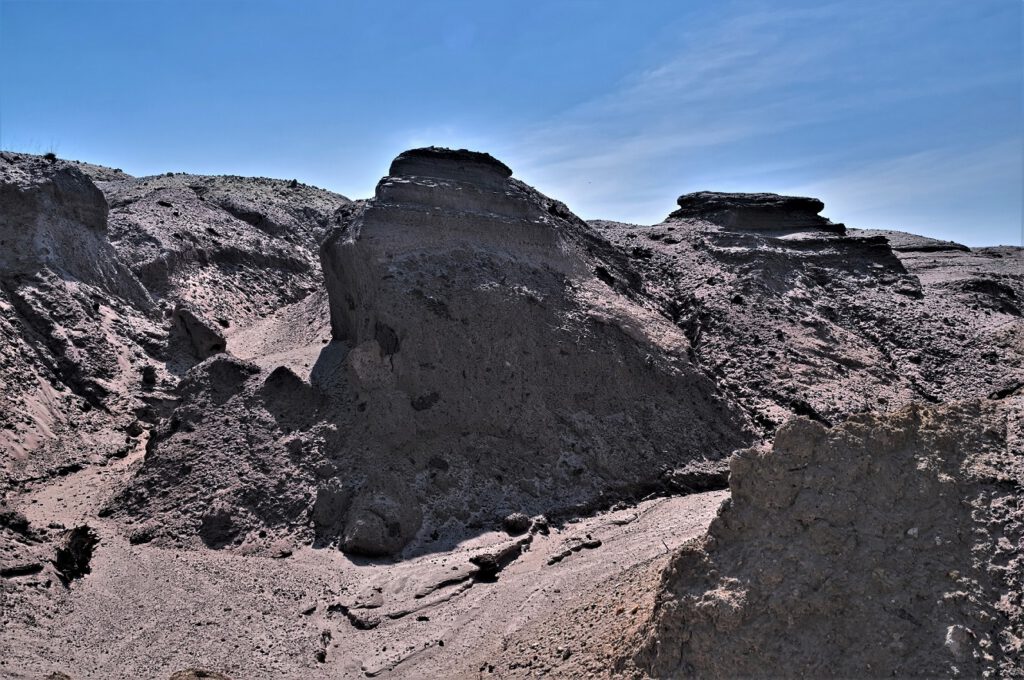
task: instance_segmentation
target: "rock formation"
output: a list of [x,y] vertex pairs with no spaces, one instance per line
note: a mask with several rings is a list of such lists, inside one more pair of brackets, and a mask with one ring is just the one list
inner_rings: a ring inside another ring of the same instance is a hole
[[818,214],[824,209],[824,204],[816,198],[783,196],[767,193],[752,194],[711,192],[704,191],[680,196],[678,200],[679,208],[669,216],[669,220],[700,219],[725,227],[741,230],[757,230],[779,231],[813,229],[843,234],[846,226],[839,224],[834,224]]
[[120,262],[108,238],[108,206],[103,194],[82,172],[69,164],[44,158],[0,153],[0,342],[4,389],[0,399],[0,489],[12,478],[37,476],[104,457],[124,444],[123,435],[111,430],[126,426],[139,402],[120,385],[139,378],[132,367],[118,360],[119,353],[142,353],[155,326],[146,315],[153,305],[150,296],[129,269]]
[[[221,402],[202,390],[184,401],[170,422],[178,424],[156,435],[136,488],[123,497],[134,514],[160,509],[174,535],[194,533],[214,508],[202,492],[225,474],[226,455],[235,461],[229,475],[254,467],[218,502],[217,517],[231,514],[232,538],[239,545],[259,532],[278,531],[304,542],[309,536],[295,527],[313,523],[316,541],[339,540],[343,550],[369,555],[394,554],[419,535],[419,545],[496,521],[512,512],[552,513],[578,506],[607,504],[661,486],[665,471],[698,461],[719,459],[751,437],[736,409],[688,361],[689,342],[678,328],[640,304],[624,285],[615,284],[616,263],[600,257],[611,248],[562,206],[510,177],[510,170],[486,154],[423,148],[400,154],[372,200],[346,214],[344,223],[329,234],[321,248],[334,340],[321,354],[306,390],[321,395],[321,411],[305,418],[274,416],[260,375]],[[287,471],[317,488],[307,507],[284,491],[290,510],[258,500],[258,489],[273,482],[256,470]],[[146,486],[193,490],[189,516],[181,517],[180,498],[152,496]],[[227,440],[221,450],[195,460],[194,440]],[[200,380],[217,362],[193,369],[187,381]],[[173,472],[188,460],[187,479]]]
[[604,259],[586,225],[560,205],[509,177],[512,171],[486,154],[430,148],[409,151],[396,158],[387,177],[378,184],[376,196],[326,239],[322,249],[334,337],[351,348],[345,361],[351,386],[362,409],[347,444],[364,457],[414,460],[408,478],[432,470],[431,461],[442,459],[454,491],[421,486],[416,491],[444,509],[441,516],[491,520],[489,515],[517,510],[533,513],[561,509],[543,499],[559,498],[561,504],[593,502],[601,494],[655,482],[662,468],[680,466],[696,458],[716,458],[749,435],[710,383],[689,365],[684,334],[601,277],[615,268]]
[[976,248],[889,230],[849,229],[825,219],[818,199],[758,194],[688,193],[663,223],[647,226],[580,220],[565,206],[513,178],[510,168],[483,152],[429,148],[401,153],[371,199],[356,201],[291,180],[169,174],[139,178],[88,163],[0,153],[0,606],[0,675],[7,677],[394,677],[736,675],[1021,674],[1021,462],[1024,439],[1024,249]]
[[618,248],[629,253],[641,287],[654,306],[683,329],[692,344],[694,363],[712,376],[740,403],[767,438],[791,415],[804,415],[831,423],[854,412],[895,410],[915,401],[934,402],[985,397],[996,389],[1024,382],[1024,330],[1016,304],[1024,294],[1020,249],[987,248],[974,250],[899,233],[850,230],[841,235],[827,221],[806,219],[800,226],[784,212],[776,223],[767,220],[757,228],[739,227],[716,217],[725,205],[761,209],[813,203],[812,211],[820,209],[814,200],[758,195],[711,195],[704,193],[680,197],[688,211],[674,211],[664,223],[648,227],[601,221],[591,223]]
[[704,537],[682,548],[665,571],[652,626],[633,662],[655,677],[716,677],[791,676],[886,677],[904,675],[987,677],[1019,675],[1024,641],[1024,559],[1019,549],[1024,541],[1024,509],[1021,505],[1024,465],[1020,450],[1007,449],[1006,416],[990,403],[970,403],[939,408],[908,407],[890,416],[858,415],[831,429],[805,418],[790,421],[778,431],[773,446],[740,451],[731,458],[730,498]]

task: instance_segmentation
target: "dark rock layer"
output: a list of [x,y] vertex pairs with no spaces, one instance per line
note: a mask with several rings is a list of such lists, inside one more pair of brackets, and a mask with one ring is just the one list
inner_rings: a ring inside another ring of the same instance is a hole
[[706,191],[682,195],[678,200],[679,209],[670,214],[669,219],[702,219],[725,227],[746,230],[768,230],[781,231],[795,229],[816,229],[842,234],[845,229],[844,225],[832,223],[818,214],[824,209],[824,204],[817,198],[784,196],[768,193],[726,193]]

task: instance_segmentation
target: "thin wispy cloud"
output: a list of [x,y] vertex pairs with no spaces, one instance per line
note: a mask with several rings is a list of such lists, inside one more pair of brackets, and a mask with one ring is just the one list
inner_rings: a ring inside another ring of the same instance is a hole
[[[7,67],[0,113],[5,143],[31,150],[52,146],[65,155],[118,166],[139,174],[175,169],[294,177],[355,197],[369,195],[397,152],[431,144],[485,149],[509,164],[519,177],[562,200],[580,215],[649,223],[664,218],[680,193],[703,189],[766,191],[822,187],[831,217],[851,222],[877,213],[841,214],[855,203],[836,192],[839,183],[917,157],[921,187],[930,180],[928,160],[972,169],[978,180],[956,185],[960,207],[915,203],[928,195],[876,182],[872,201],[938,229],[965,223],[978,205],[1001,205],[978,240],[1006,240],[1019,231],[1020,186],[1007,186],[1005,170],[1024,135],[1021,112],[1022,4],[1011,0],[873,0],[810,2],[806,0],[651,0],[635,6],[621,3],[428,3],[398,10],[379,4],[312,3],[303,13],[286,12],[277,2],[254,2],[243,18],[247,30],[220,31],[243,20],[232,3],[181,2],[157,22],[139,3],[6,3],[0,52]],[[1004,143],[1006,162],[973,162],[968,155]],[[251,37],[281,33],[304,36],[301,41],[251,41]],[[47,51],[33,50],[39,26],[50,36]],[[339,40],[337,25],[360,27]],[[80,75],[103,72],[111,76],[97,81]]]
[[[790,187],[787,192],[820,196],[826,200],[832,214],[840,215],[852,226],[868,226],[924,233],[974,246],[994,245],[986,235],[992,222],[1020,222],[1019,205],[1002,200],[1024,184],[1020,139],[1007,139],[978,149],[935,149],[870,163],[823,180]],[[944,213],[941,219],[922,214],[915,206],[927,206]],[[962,204],[964,195],[978,197],[966,212]],[[1016,233],[1002,243],[1022,245]]]
[[[844,177],[856,182],[856,168],[863,166],[859,147],[845,134],[860,118],[885,116],[887,110],[900,111],[910,102],[930,98],[954,98],[987,88],[1019,88],[1019,75],[1014,68],[955,73],[918,69],[913,80],[881,63],[865,66],[860,61],[879,57],[857,51],[913,37],[908,22],[923,20],[920,3],[890,3],[865,14],[843,3],[785,12],[753,12],[728,19],[715,26],[682,31],[674,52],[666,54],[658,64],[630,75],[611,91],[565,110],[561,115],[529,129],[499,151],[511,161],[519,174],[564,199],[584,216],[643,221],[662,219],[679,193],[700,188],[727,188],[696,184],[707,177],[734,184],[737,179],[759,176],[769,179],[768,185],[748,189],[780,190],[802,171],[819,179],[801,186],[827,188],[829,194]],[[938,156],[957,165],[955,147],[925,148],[909,155],[902,146],[914,146],[908,138],[881,149],[881,164]],[[1002,144],[1007,157],[996,163],[977,163],[975,188],[1005,172],[1015,152],[1019,167],[1020,146]],[[927,192],[908,192],[879,181],[871,187],[891,209],[906,207],[907,201],[927,198]],[[796,139],[805,131],[829,141],[818,148]],[[783,177],[771,178],[766,169],[770,164],[783,165]],[[777,150],[779,138],[795,138],[792,148]],[[942,12],[950,3],[931,3],[932,12]],[[831,139],[816,128],[831,125]],[[839,32],[826,30],[835,24],[847,28]],[[933,173],[920,174],[922,187]],[[832,207],[846,210],[851,201]]]

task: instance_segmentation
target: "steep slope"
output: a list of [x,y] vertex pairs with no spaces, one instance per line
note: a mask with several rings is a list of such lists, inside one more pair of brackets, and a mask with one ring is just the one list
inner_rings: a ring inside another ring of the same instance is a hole
[[[339,544],[347,551],[372,555],[395,554],[416,538],[421,549],[437,549],[512,512],[538,514],[603,503],[662,487],[668,470],[697,463],[698,471],[751,439],[743,418],[688,361],[689,344],[680,330],[633,299],[612,248],[566,208],[509,177],[511,170],[485,154],[425,148],[400,154],[372,200],[346,213],[344,224],[330,233],[321,248],[334,339],[307,373],[278,368],[269,373],[227,357],[211,359],[188,373],[181,406],[154,440],[137,480],[112,507],[141,521],[155,516],[165,540],[202,540],[209,546],[256,550],[278,538]],[[223,442],[216,450],[196,451],[196,441]]]
[[776,434],[774,446],[738,452],[731,460],[731,500],[723,505],[707,536],[682,547],[665,571],[652,625],[632,662],[655,677],[711,677],[786,676],[847,677],[918,676],[1015,677],[1024,674],[1024,608],[1022,574],[1024,456],[1006,446],[1006,414],[988,402],[932,408],[910,407],[891,415],[860,415],[832,429],[802,418],[789,422]]
[[103,195],[84,174],[68,163],[5,152],[0,157],[0,360],[3,370],[3,406],[0,410],[0,461],[3,476],[0,492],[15,481],[124,454],[125,430],[134,419],[133,412],[144,406],[137,394],[142,378],[139,368],[156,349],[159,326],[150,315],[154,303],[132,272],[120,262],[108,239],[108,207]]
[[226,338],[323,288],[316,247],[338,210],[351,203],[343,197],[295,182],[231,177],[201,177],[182,174],[140,178],[90,164],[4,152],[0,158],[0,228],[4,248],[0,258],[0,322],[7,407],[1,429],[5,475],[23,479],[124,454],[144,429],[163,415],[176,398],[172,393],[182,373],[202,359],[226,348]]

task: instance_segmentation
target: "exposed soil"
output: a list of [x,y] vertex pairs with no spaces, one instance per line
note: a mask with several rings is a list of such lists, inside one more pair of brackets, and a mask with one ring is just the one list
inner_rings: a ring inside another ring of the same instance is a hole
[[15,678],[657,677],[816,676],[1021,676],[1024,417],[1024,249],[974,248],[893,231],[853,229],[824,218],[817,198],[704,192],[684,196],[665,222],[651,226],[580,220],[569,208],[513,178],[511,169],[487,154],[431,148],[400,154],[370,200],[356,201],[291,180],[173,174],[141,178],[86,163],[0,152],[0,676]]

